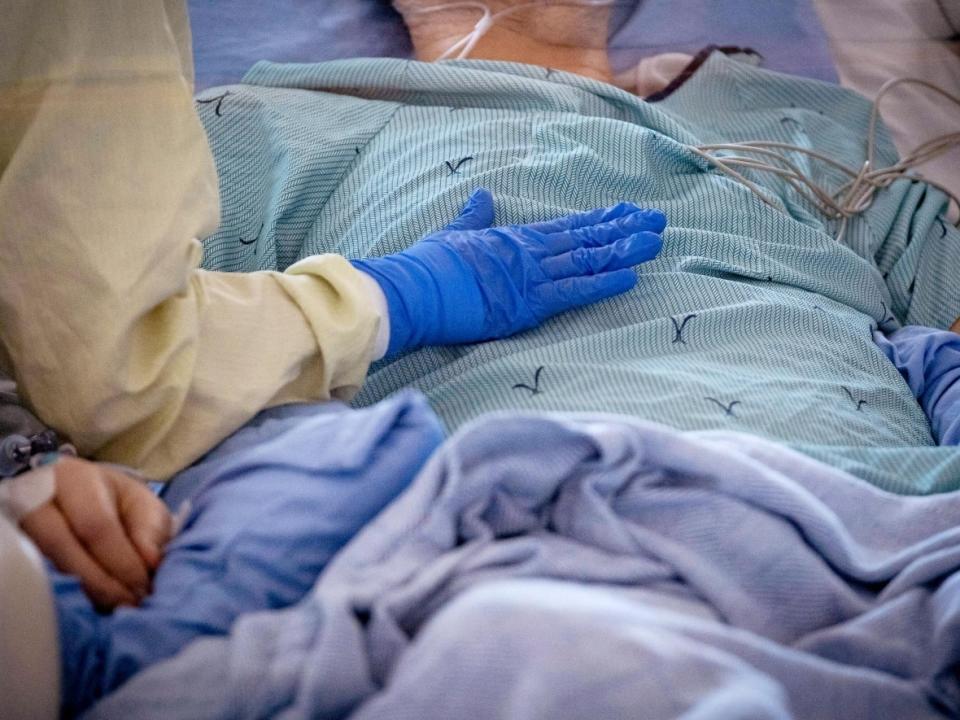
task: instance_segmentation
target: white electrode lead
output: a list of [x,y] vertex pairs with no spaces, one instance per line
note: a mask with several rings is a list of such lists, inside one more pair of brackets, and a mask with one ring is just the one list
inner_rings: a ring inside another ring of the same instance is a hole
[[[875,161],[880,101],[898,85],[913,84],[932,90],[960,106],[960,98],[925,80],[906,77],[891,79],[880,88],[872,106],[866,139],[865,160],[859,170],[854,170],[819,152],[786,143],[760,140],[730,143],[716,143],[687,147],[696,154],[705,159],[719,171],[743,184],[767,204],[777,207],[759,187],[733,168],[738,167],[771,173],[782,178],[827,218],[839,221],[837,240],[843,239],[849,219],[868,210],[878,192],[909,173],[914,168],[960,146],[960,132],[953,132],[924,141],[892,166],[877,169]],[[786,153],[803,154],[844,173],[850,179],[832,192],[820,186],[791,162]],[[950,188],[924,177],[924,182],[940,190],[960,209],[960,198]],[[759,156],[764,159],[739,155],[717,155],[713,153],[734,151]]]
[[444,60],[449,59],[457,52],[456,59],[467,59],[477,44],[494,26],[498,20],[522,10],[537,7],[567,6],[580,7],[603,7],[613,5],[618,0],[564,0],[556,2],[532,2],[510,7],[494,14],[486,3],[469,1],[448,3],[436,6],[414,10],[414,14],[423,14],[456,9],[475,9],[481,11],[481,16],[470,33],[459,40],[444,52],[437,60]]
[[[735,168],[740,168],[772,173],[784,179],[802,197],[829,219],[839,221],[837,240],[842,239],[849,219],[868,210],[878,192],[906,175],[914,168],[960,146],[960,131],[933,138],[919,145],[898,162],[888,167],[876,169],[875,158],[880,101],[898,85],[914,84],[931,90],[960,106],[960,98],[932,83],[918,78],[903,77],[891,79],[880,88],[873,103],[866,137],[865,160],[859,170],[853,170],[823,154],[803,147],[772,141],[753,141],[686,146],[694,153],[708,162],[719,171],[741,183],[768,205],[782,210],[760,187]],[[416,10],[416,14],[458,9],[472,9],[480,11],[481,15],[471,31],[445,51],[437,60],[468,58],[479,42],[499,20],[524,9],[556,6],[603,7],[615,4],[619,0],[560,0],[556,2],[533,2],[512,6],[494,14],[485,2],[465,0]],[[786,153],[800,153],[817,160],[845,174],[850,179],[833,192],[820,186],[787,157]],[[960,209],[960,198],[951,190],[925,177],[924,182],[940,190]],[[713,153],[733,151],[762,158],[739,155],[717,155]]]

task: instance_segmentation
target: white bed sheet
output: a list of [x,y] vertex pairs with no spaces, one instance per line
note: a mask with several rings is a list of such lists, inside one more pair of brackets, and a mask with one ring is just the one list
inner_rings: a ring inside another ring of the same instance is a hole
[[[960,0],[816,0],[816,6],[829,38],[842,84],[872,99],[882,84],[892,77],[908,76],[921,78],[933,82],[956,95],[960,92]],[[902,155],[926,139],[950,132],[960,132],[960,107],[926,89],[916,86],[901,86],[886,96],[881,105],[881,113]],[[919,168],[919,173],[944,185],[960,196],[960,147]]]

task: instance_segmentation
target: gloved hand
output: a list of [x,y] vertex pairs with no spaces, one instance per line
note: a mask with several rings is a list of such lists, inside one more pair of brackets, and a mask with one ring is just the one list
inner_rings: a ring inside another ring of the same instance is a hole
[[476,189],[457,220],[401,253],[351,262],[376,280],[386,297],[390,321],[388,356],[421,346],[466,343],[505,337],[537,325],[554,314],[621,294],[635,286],[636,276],[631,267],[657,256],[666,219],[661,211],[642,209],[629,203],[537,223],[491,228],[494,217],[493,196],[487,189]]

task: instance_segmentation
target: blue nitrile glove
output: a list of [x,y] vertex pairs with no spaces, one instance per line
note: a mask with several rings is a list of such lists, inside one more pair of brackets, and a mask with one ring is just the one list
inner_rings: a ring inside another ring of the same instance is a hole
[[655,257],[662,247],[660,235],[667,222],[661,211],[642,209],[629,203],[537,223],[491,228],[494,217],[493,196],[486,188],[475,190],[457,220],[401,253],[351,262],[375,279],[386,296],[390,322],[388,356],[417,347],[475,342],[505,337],[535,326],[557,313],[612,297],[633,288],[637,278],[631,267]]

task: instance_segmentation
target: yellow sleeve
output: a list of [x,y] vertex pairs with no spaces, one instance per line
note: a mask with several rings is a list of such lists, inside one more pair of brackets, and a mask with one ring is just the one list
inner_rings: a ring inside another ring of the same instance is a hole
[[215,229],[220,216],[214,163],[193,104],[188,28],[182,0],[13,0],[5,5],[0,31],[0,293],[0,361],[15,378],[26,401],[44,421],[71,438],[85,456],[128,464],[160,480],[190,463],[264,407],[291,401],[348,397],[363,382],[381,321],[359,272],[339,256],[317,256],[285,273],[224,274],[200,271],[201,239]]

